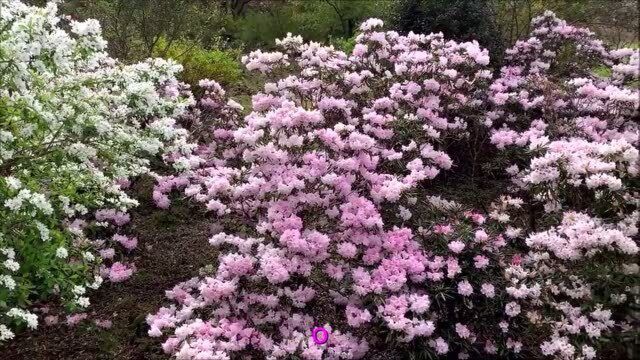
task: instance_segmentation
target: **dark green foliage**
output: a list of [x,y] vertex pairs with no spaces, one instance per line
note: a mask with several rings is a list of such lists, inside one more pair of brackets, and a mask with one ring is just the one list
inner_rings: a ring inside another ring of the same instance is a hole
[[500,57],[505,47],[498,27],[493,9],[493,1],[489,0],[400,0],[393,11],[391,27],[398,31],[428,34],[442,32],[446,38],[458,41],[468,41],[477,40],[481,45],[489,50],[492,61]]
[[331,38],[329,41],[335,48],[345,52],[345,53],[350,54],[353,50],[355,46],[356,42],[355,43],[355,38],[343,38],[339,37],[341,38]]
[[248,49],[263,48],[272,48],[275,44],[274,39],[284,37],[288,32],[301,35],[308,40],[324,42],[332,38],[343,38],[348,39],[354,35],[360,23],[370,17],[385,17],[392,2],[381,0],[316,0],[312,1],[298,0],[292,0],[280,3],[272,2],[266,8],[255,8],[251,11],[247,11],[244,16],[227,19],[225,27],[222,31],[225,39],[232,43],[245,45]]

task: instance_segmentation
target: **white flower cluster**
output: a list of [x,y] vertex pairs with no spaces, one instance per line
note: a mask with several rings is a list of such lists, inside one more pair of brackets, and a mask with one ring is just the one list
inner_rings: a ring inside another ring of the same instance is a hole
[[559,258],[567,260],[575,260],[585,256],[590,257],[604,249],[614,250],[626,254],[634,255],[639,251],[638,247],[633,239],[627,236],[620,230],[605,226],[600,220],[581,213],[571,212],[566,212],[563,217],[562,222],[557,228],[542,232],[531,234],[526,240],[527,245],[534,249],[545,250],[549,251]]
[[20,319],[25,322],[30,329],[36,329],[38,324],[37,319],[37,315],[21,309],[17,308],[12,308],[7,312],[7,316],[15,318]]
[[13,332],[6,326],[2,324],[0,324],[0,341],[10,340],[11,339],[15,336]]
[[[3,287],[9,290],[13,290],[16,286],[16,282],[9,273],[14,273],[19,270],[20,266],[18,262],[15,259],[15,251],[11,248],[0,248],[0,254],[4,255],[5,259],[0,268],[0,288]],[[0,234],[0,240],[2,240],[2,236]]]
[[304,42],[302,36],[298,35],[294,36],[289,32],[285,38],[281,39],[276,39],[276,45],[286,49],[290,49],[292,48],[294,49],[300,47]]
[[14,198],[9,199],[4,202],[4,206],[8,208],[13,211],[19,211],[24,208],[30,203],[37,211],[38,209],[41,213],[45,215],[51,215],[53,212],[53,208],[49,202],[43,194],[34,193],[27,189],[22,189]]

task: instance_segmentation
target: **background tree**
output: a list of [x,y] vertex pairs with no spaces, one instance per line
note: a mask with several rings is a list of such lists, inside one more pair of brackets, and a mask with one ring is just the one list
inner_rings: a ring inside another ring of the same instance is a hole
[[604,40],[613,47],[620,47],[631,44],[637,44],[640,30],[638,2],[633,0],[498,0],[494,0],[492,5],[495,10],[498,25],[505,41],[510,45],[530,30],[531,19],[546,10],[552,11],[571,24],[586,27],[597,33]]
[[401,0],[396,5],[391,16],[395,28],[402,32],[424,33],[425,34],[442,32],[446,38],[462,41],[476,40],[484,47],[488,48],[493,59],[497,58],[496,54],[501,54],[505,46],[502,42],[493,5],[491,0]]
[[[174,41],[183,38],[196,39],[200,43],[205,44],[211,41],[211,37],[205,29],[216,29],[221,26],[219,14],[221,9],[215,4],[199,0],[71,0],[63,3],[63,12],[72,14],[80,19],[93,18],[100,20],[109,48],[110,54],[122,60],[137,61],[155,54],[163,56]],[[164,45],[165,49],[156,49],[159,44]]]

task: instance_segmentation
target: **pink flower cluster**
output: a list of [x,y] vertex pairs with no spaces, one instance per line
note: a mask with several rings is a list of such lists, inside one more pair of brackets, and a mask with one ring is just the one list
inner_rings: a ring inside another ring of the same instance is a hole
[[138,247],[138,241],[136,237],[119,233],[124,225],[130,221],[130,214],[110,209],[97,210],[95,216],[96,224],[108,231],[114,233],[109,240],[98,239],[93,241],[94,246],[98,249],[98,253],[102,259],[102,264],[99,269],[99,273],[101,277],[114,283],[125,281],[132,276],[135,271],[135,265],[132,263],[116,261],[117,248],[122,248],[127,254]]

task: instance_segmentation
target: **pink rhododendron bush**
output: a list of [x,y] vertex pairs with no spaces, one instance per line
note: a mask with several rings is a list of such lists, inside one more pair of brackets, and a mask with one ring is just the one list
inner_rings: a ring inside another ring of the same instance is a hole
[[125,66],[107,56],[99,24],[94,20],[79,22],[59,16],[54,2],[43,8],[28,6],[17,0],[0,0],[0,342],[13,338],[16,328],[37,328],[38,316],[29,310],[32,303],[54,298],[71,310],[81,310],[89,306],[88,289],[99,287],[103,279],[113,282],[123,281],[133,273],[134,268],[123,256],[137,246],[136,237],[127,235],[124,226],[129,220],[128,210],[138,203],[124,192],[128,178],[149,172],[149,159],[166,151],[173,152],[186,145],[184,129],[177,129],[173,117],[179,115],[193,100],[179,93],[175,75],[181,66],[161,59]]
[[[252,97],[250,112],[228,97],[216,81],[202,80],[203,96],[180,120],[197,146],[192,153],[174,152],[164,157],[179,173],[159,178],[153,196],[159,208],[171,207],[171,193],[176,191],[205,207],[225,228],[208,241],[222,252],[211,268],[167,291],[168,305],[147,318],[150,336],[164,336],[163,350],[179,359],[284,358],[323,359],[363,359],[382,349],[395,349],[405,356],[467,358],[520,357],[525,358],[592,359],[631,339],[637,326],[638,276],[639,129],[638,50],[608,50],[589,30],[572,27],[548,12],[533,21],[531,36],[507,51],[504,67],[495,73],[489,66],[489,54],[475,42],[459,43],[437,35],[402,34],[382,30],[382,22],[373,18],[363,23],[351,55],[290,35],[277,42],[280,52],[253,51],[242,59],[247,68],[269,78],[262,91]],[[502,194],[479,210],[432,192],[440,174],[458,169],[447,150],[454,147],[470,154],[481,150],[496,154],[488,162],[509,163],[503,171],[510,179]],[[310,335],[318,325],[329,331],[328,343],[318,345]],[[608,77],[594,75],[596,67],[611,70]],[[489,139],[490,144],[478,145],[477,138]]]

